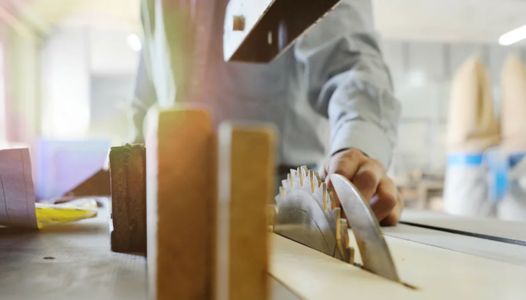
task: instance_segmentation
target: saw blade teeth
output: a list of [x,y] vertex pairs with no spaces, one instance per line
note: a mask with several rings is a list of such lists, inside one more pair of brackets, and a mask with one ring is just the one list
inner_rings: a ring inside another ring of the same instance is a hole
[[342,218],[340,218],[339,221],[339,225],[340,233],[342,237],[343,242],[345,247],[348,247],[348,237],[346,233],[347,233],[348,224],[346,219]]
[[322,183],[322,197],[323,207],[324,211],[327,211],[328,207],[327,202],[327,187],[326,183]]
[[348,230],[348,224],[347,220],[342,218],[341,220],[340,218],[340,235],[341,237],[340,242],[341,248],[345,250],[345,255],[350,263],[353,263],[354,259],[354,250],[350,245],[350,243],[347,228]]
[[301,168],[297,168],[299,169],[297,170],[300,182],[300,186],[303,187],[304,183],[303,185],[304,181],[304,175]]
[[341,224],[340,219],[336,219],[336,241],[339,242],[340,242],[342,237],[341,234]]
[[340,206],[338,205],[334,191],[335,190],[330,189],[328,192],[331,205],[332,208],[336,208]]
[[288,184],[289,175],[286,177],[288,178],[281,181],[281,185],[283,188],[287,188]]
[[284,198],[286,195],[286,190],[282,187],[280,185],[279,190],[279,194],[282,199],[284,199]]
[[335,220],[339,220],[341,217],[341,212],[340,208],[335,208],[331,211],[333,212],[333,216]]
[[313,171],[313,173],[317,181],[317,185],[318,187],[322,185],[323,181],[322,181],[320,176],[318,172],[317,171]]
[[354,264],[355,250],[354,248],[350,247],[347,248],[348,258],[348,263],[353,264]]
[[309,178],[311,190],[311,193],[314,193],[315,191],[314,174],[313,174],[314,172],[313,171],[309,171]]
[[342,218],[340,219],[343,226],[342,229],[347,230],[348,228],[348,223],[346,219]]
[[[324,223],[320,223],[326,228],[323,234],[325,241],[329,240],[336,248],[332,255],[341,260],[353,262],[353,249],[349,247],[349,240],[346,220],[341,220],[342,212],[337,199],[332,188],[320,178],[319,173],[304,166],[301,166],[292,170],[288,173],[286,179],[282,180],[278,193],[275,198],[277,203],[276,210],[269,210],[269,228],[276,230],[285,230],[281,226],[279,219],[282,213],[286,214],[288,209],[296,205],[303,205],[318,213],[317,218],[324,216]],[[280,207],[284,207],[284,211],[279,210]],[[277,217],[272,218],[273,215]],[[315,202],[314,205],[311,201]],[[275,223],[272,222],[273,218]]]
[[326,193],[328,205],[331,209],[334,209],[335,208],[332,197],[331,191],[327,188],[327,193]]

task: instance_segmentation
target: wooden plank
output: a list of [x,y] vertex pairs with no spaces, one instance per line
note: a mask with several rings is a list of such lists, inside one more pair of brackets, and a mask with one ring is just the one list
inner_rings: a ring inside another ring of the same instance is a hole
[[110,230],[111,234],[111,250],[117,252],[146,254],[146,161],[144,145],[127,145],[119,147],[112,147],[109,155],[110,163],[110,173],[112,205],[111,224]]
[[462,231],[482,235],[486,235],[503,239],[507,239],[514,240],[526,243],[526,222],[522,222],[504,221],[495,219],[457,216],[429,211],[408,210],[404,210],[401,217],[401,221],[410,223],[423,225],[440,228]]
[[216,154],[214,136],[210,115],[207,111],[196,108],[179,108],[149,115],[147,121],[147,139],[146,143],[147,163],[147,219],[148,235],[147,240],[149,283],[149,293],[151,299],[206,299],[211,297],[211,256],[215,194],[215,161]]
[[35,199],[36,201],[31,172],[31,164],[28,148],[10,148],[6,149],[0,149],[0,225],[33,229],[37,229],[37,222],[35,212]]
[[274,195],[275,149],[275,132],[273,127],[261,124],[225,123],[220,126],[219,133],[219,162],[218,178],[219,182],[218,223],[217,259],[216,286],[216,298],[221,300],[241,300],[246,299],[263,300],[268,299],[269,284],[267,275],[269,250],[267,208]]
[[[416,286],[416,290],[406,287],[398,283],[392,282],[353,266],[349,265],[296,243],[278,236],[274,236],[271,274],[304,299],[341,299],[351,297],[361,299],[445,299],[453,298],[464,299],[524,299],[526,295],[524,284],[526,280],[526,268],[502,262],[390,237],[386,238],[403,281]],[[356,260],[360,261],[359,252]]]
[[[270,274],[303,299],[370,299],[374,300],[397,299],[411,299],[414,291],[394,282],[390,281],[312,249],[295,242],[274,234],[272,240],[272,250]],[[412,299],[418,299],[414,295]]]
[[401,224],[396,226],[383,228],[384,234],[388,236],[450,250],[487,258],[494,260],[511,263],[512,264],[526,266],[526,247],[518,245],[506,243],[463,235],[449,233],[444,231],[434,230],[412,226]]
[[83,220],[75,223],[46,226],[37,232],[17,231],[11,228],[0,228],[0,299],[45,299],[64,300],[77,299],[81,300],[104,299],[144,300],[146,296],[146,259],[141,256],[116,253],[110,250],[108,223],[109,218],[108,201],[103,200],[104,207],[100,209],[96,218]]
[[92,175],[69,191],[64,194],[64,198],[76,198],[86,196],[107,196],[111,195],[110,182],[110,178],[109,171],[102,169],[100,169]]
[[526,299],[526,290],[524,286],[526,279],[526,267],[457,252],[390,237],[386,237],[402,279],[416,286],[422,296],[418,299],[442,299],[451,298],[453,294],[455,299]]
[[[99,210],[97,218],[83,220],[76,223],[48,226],[37,232],[19,230],[12,228],[0,228],[0,299],[31,299],[78,300],[111,299],[144,300],[147,296],[146,258],[140,256],[111,252],[109,245],[108,221],[109,217],[108,202],[103,200],[104,206]],[[294,294],[274,278],[270,277],[271,299],[282,300],[300,300],[298,296]]]

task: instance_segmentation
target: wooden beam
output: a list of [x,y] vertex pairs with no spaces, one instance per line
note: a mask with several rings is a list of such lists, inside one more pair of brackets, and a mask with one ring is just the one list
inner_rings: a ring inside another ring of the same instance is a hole
[[111,222],[111,250],[117,252],[146,254],[146,164],[145,149],[144,145],[128,145],[118,147],[112,147],[109,155],[110,161],[110,173],[112,205]]
[[273,201],[274,191],[275,151],[275,132],[271,126],[263,125],[226,123],[221,125],[219,131],[219,163],[218,178],[219,186],[217,252],[216,299],[223,300],[240,300],[245,299],[264,300],[268,298],[268,258],[269,254],[267,206]]
[[223,51],[225,61],[237,61],[267,63],[273,60],[287,49],[307,30],[313,26],[333,8],[338,4],[341,0],[304,0],[300,2],[284,0],[230,0],[226,10],[223,41]]
[[[65,193],[63,198],[67,201],[68,200],[75,198],[93,196],[107,196],[111,195],[110,182],[110,176],[108,170],[100,169],[92,175],[69,191]],[[66,202],[64,201],[57,201],[60,202]]]
[[167,110],[157,113],[150,113],[146,122],[147,191],[148,255],[149,291],[150,299],[207,299],[211,297],[212,234],[215,199],[215,148],[214,133],[209,113],[201,109],[184,107],[179,109]]

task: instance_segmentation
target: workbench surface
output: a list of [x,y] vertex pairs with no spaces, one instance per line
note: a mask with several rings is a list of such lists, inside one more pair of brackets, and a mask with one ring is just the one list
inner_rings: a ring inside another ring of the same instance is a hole
[[[53,226],[34,232],[26,232],[0,227],[0,299],[6,300],[17,299],[98,299],[103,300],[108,299],[147,299],[146,260],[143,256],[115,253],[110,251],[109,218],[107,207],[100,209],[98,218],[81,221],[77,223]],[[299,299],[295,295],[278,283],[275,279],[271,278],[272,299]]]
[[[273,251],[270,268],[271,299],[306,299],[345,298],[350,295],[370,299],[443,299],[453,295],[466,299],[526,299],[526,290],[522,287],[526,279],[526,247],[497,241],[410,226],[403,225],[383,229],[403,281],[418,288],[411,289],[385,279],[275,235],[272,236]],[[147,299],[146,260],[141,256],[110,252],[109,218],[107,206],[99,210],[98,218],[81,221],[77,223],[53,226],[34,232],[26,232],[0,227],[0,299]],[[508,224],[510,229],[500,224],[507,235],[517,228],[517,224]],[[476,221],[470,221],[468,225],[481,228]],[[503,233],[483,232],[488,233],[503,235]]]

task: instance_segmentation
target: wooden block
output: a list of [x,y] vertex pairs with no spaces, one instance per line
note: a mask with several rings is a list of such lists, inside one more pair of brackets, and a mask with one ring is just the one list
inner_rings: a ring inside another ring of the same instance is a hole
[[220,126],[219,135],[219,186],[217,252],[217,265],[215,283],[216,298],[221,300],[268,299],[268,258],[269,254],[268,229],[268,204],[272,201],[274,193],[275,151],[275,132],[271,126],[252,124],[231,124],[227,123]]
[[213,223],[215,200],[215,159],[216,155],[214,133],[209,112],[195,108],[182,108],[155,113],[150,112],[147,119],[146,149],[147,157],[147,217],[148,235],[147,239],[149,286],[150,299],[207,299],[211,297],[211,263]]
[[144,145],[126,145],[119,147],[112,147],[110,153],[110,173],[112,205],[111,222],[111,247],[112,251],[129,253],[135,253],[146,254],[146,161]]
[[65,197],[72,198],[76,197],[97,196],[108,196],[111,194],[110,187],[110,178],[108,170],[100,169],[95,173],[91,176],[69,191],[64,194]]

